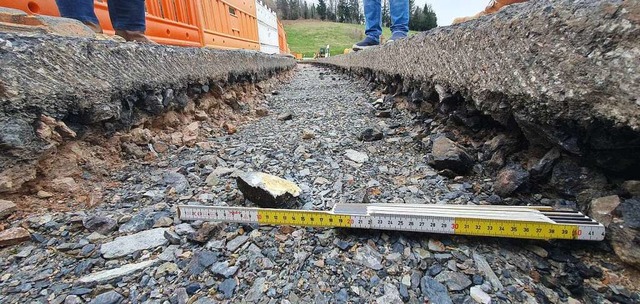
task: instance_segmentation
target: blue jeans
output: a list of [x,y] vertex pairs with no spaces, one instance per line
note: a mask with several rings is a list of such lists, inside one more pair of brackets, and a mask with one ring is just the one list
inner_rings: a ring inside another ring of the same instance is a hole
[[[381,0],[364,0],[365,24],[366,29],[365,32],[366,36],[379,42],[379,38],[382,33],[382,17]],[[392,23],[391,28],[392,33],[399,32],[408,33],[409,13],[409,0],[389,0],[390,6],[390,15]]]
[[[114,29],[118,30],[137,31],[145,31],[145,4],[144,0],[109,0],[108,3],[109,16]],[[56,0],[57,5],[62,17],[72,18],[82,22],[99,23],[94,11],[94,0]]]

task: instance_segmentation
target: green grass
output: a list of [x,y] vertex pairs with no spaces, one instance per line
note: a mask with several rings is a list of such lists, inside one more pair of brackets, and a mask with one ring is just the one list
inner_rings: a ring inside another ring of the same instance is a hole
[[[318,52],[320,48],[329,44],[331,55],[343,54],[345,48],[351,48],[353,44],[364,38],[364,25],[328,22],[316,20],[287,20],[283,22],[286,33],[289,46],[292,52],[301,53],[306,57],[313,57],[314,53]],[[383,28],[383,40],[391,36],[389,28]],[[411,34],[416,32],[409,32]]]

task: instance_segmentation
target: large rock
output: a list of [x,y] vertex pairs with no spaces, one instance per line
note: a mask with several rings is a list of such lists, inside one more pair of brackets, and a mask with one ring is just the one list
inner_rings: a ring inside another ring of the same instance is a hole
[[11,215],[12,213],[16,211],[16,206],[13,202],[5,200],[0,200],[0,220]]
[[602,197],[592,200],[590,206],[589,215],[595,220],[602,224],[607,228],[613,219],[614,215],[614,210],[619,206],[620,202],[620,198],[616,195]]
[[13,245],[21,243],[30,239],[30,233],[25,229],[21,227],[14,227],[0,232],[0,247]]
[[106,243],[101,246],[100,250],[104,258],[109,259],[122,257],[137,251],[155,248],[164,245],[168,242],[164,235],[166,228],[157,228],[150,230],[144,231],[131,235],[118,237],[113,241]]
[[615,213],[620,215],[622,219],[614,219],[608,228],[608,237],[611,241],[611,244],[617,256],[623,261],[640,269],[640,199],[627,199],[616,208]]
[[93,128],[110,131],[127,128],[145,115],[156,115],[170,110],[183,108],[187,105],[190,88],[206,86],[215,87],[235,84],[239,82],[264,80],[279,72],[293,68],[296,64],[294,59],[254,52],[164,46],[144,44],[119,43],[114,41],[71,38],[48,35],[23,35],[0,32],[0,121],[0,192],[15,192],[26,182],[36,178],[35,163],[52,144],[38,133],[41,114],[63,120],[69,119],[80,129]]
[[502,169],[498,172],[496,180],[494,184],[494,190],[498,195],[503,196],[508,196],[524,185],[529,181],[529,172],[525,170],[519,165],[513,165]]
[[269,174],[258,172],[244,172],[237,175],[236,179],[238,188],[243,193],[244,197],[259,206],[269,208],[276,208],[289,207],[294,200],[301,194],[302,190],[294,183],[278,177]]
[[[422,87],[426,96],[439,95],[434,87],[440,85],[444,94],[459,93],[465,100],[463,107],[471,106],[509,127],[515,121],[531,143],[549,147],[556,146],[570,153],[582,155],[608,170],[625,171],[636,175],[640,174],[640,118],[640,56],[636,56],[640,45],[637,35],[640,28],[640,1],[564,0],[538,0],[507,7],[495,14],[453,26],[441,27],[418,34],[390,45],[320,60],[323,64],[332,65],[373,80],[384,81],[387,87],[406,90],[407,86]],[[431,98],[437,103],[439,98]]]
[[449,169],[459,174],[467,173],[473,165],[471,157],[453,141],[444,136],[439,136],[434,140],[432,150],[431,156],[429,160],[430,165],[439,170]]
[[445,286],[434,279],[425,275],[420,281],[420,285],[422,293],[429,302],[430,303],[447,304],[451,304],[453,303],[449,295]]

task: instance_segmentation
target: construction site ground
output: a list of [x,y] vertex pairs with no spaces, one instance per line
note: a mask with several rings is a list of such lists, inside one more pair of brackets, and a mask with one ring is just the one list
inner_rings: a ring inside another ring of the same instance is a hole
[[[248,114],[243,120],[212,126],[208,135],[200,131],[194,145],[168,144],[166,149],[156,149],[166,127],[139,127],[118,138],[143,150],[124,149],[101,178],[102,194],[93,203],[57,195],[55,201],[43,195],[30,203],[29,208],[12,216],[31,232],[31,241],[0,250],[0,303],[73,303],[207,303],[228,302],[295,303],[489,303],[637,303],[639,299],[638,270],[621,262],[606,242],[536,241],[393,232],[247,225],[204,222],[181,222],[176,215],[176,204],[252,206],[237,189],[232,175],[235,170],[267,172],[296,182],[304,191],[297,208],[327,210],[337,202],[444,204],[527,204],[552,205],[564,202],[535,191],[504,200],[493,193],[494,178],[480,174],[444,175],[427,164],[428,140],[443,135],[469,146],[484,144],[472,141],[494,136],[489,130],[479,135],[446,121],[430,119],[411,109],[405,99],[390,97],[364,80],[312,65],[300,65],[279,86],[272,82],[266,94],[257,94],[241,105]],[[14,199],[23,209],[27,195],[15,195]],[[80,179],[91,180],[93,172],[86,171]],[[154,156],[147,155],[155,141]],[[225,114],[233,117],[234,109]]]

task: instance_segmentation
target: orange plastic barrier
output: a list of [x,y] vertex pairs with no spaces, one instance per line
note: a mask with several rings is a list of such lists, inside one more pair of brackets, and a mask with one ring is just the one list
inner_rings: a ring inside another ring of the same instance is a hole
[[255,1],[251,0],[239,0],[237,5],[232,5],[230,1],[220,0],[195,0],[200,9],[200,29],[203,40],[203,45],[207,47],[242,49],[260,50],[258,35]]
[[283,54],[290,54],[290,50],[287,42],[286,35],[283,24],[278,19],[278,29],[279,45],[280,53]]
[[[146,19],[147,29],[145,34],[151,39],[159,43],[182,46],[211,47],[215,48],[260,50],[256,14],[255,0],[146,0]],[[19,9],[31,14],[36,14],[56,16],[60,15],[54,0],[0,0],[0,6]],[[102,27],[106,33],[113,34],[113,27],[109,18],[106,0],[95,0],[95,11]],[[279,24],[279,36],[281,53],[286,43],[286,38],[283,30]]]

